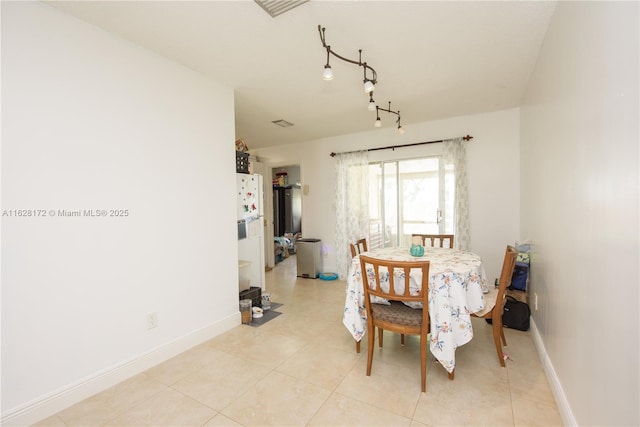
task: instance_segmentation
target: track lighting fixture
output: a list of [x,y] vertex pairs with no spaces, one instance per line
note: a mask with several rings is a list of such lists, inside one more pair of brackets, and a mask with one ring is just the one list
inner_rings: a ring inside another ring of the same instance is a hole
[[396,121],[398,130],[401,135],[405,133],[400,123],[400,116],[399,111],[392,111],[389,104],[389,109],[380,108],[376,104],[373,98],[373,93],[377,83],[377,74],[375,70],[365,62],[362,61],[362,49],[359,50],[359,56],[357,61],[343,57],[332,50],[330,45],[326,44],[325,28],[318,24],[318,30],[323,47],[326,49],[327,57],[322,76],[324,80],[333,80],[333,72],[329,62],[331,55],[346,62],[351,63],[363,68],[364,76],[363,80],[364,86],[364,92],[369,95],[368,111],[376,111],[376,120],[374,124],[375,127],[381,127],[382,123],[379,114],[380,110],[397,115],[398,117]]
[[376,106],[376,112],[377,118],[375,123],[375,127],[381,127],[382,124],[379,115],[379,111],[383,111],[391,114],[395,114],[397,117],[396,121],[398,133],[401,135],[403,135],[405,131],[403,127],[401,125],[401,120],[400,111],[395,111],[391,110],[391,103],[389,100],[389,108],[387,109],[381,108],[383,107]]

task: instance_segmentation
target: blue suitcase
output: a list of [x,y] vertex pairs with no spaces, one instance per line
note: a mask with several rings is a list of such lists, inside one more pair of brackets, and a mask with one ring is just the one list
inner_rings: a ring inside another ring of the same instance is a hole
[[522,291],[526,291],[527,280],[529,265],[528,263],[520,262],[516,262],[513,273],[511,283],[509,289]]

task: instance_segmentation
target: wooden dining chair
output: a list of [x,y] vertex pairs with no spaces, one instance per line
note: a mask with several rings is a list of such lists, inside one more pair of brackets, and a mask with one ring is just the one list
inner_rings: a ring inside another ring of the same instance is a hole
[[[367,330],[369,331],[367,365],[366,375],[370,376],[371,372],[376,328],[378,328],[380,337],[380,347],[382,347],[382,334],[384,330],[403,334],[420,335],[421,381],[422,392],[426,392],[427,338],[429,331],[428,292],[429,268],[429,261],[397,261],[383,260],[361,255],[360,259],[367,318]],[[410,276],[412,272],[421,274],[419,291],[415,294],[410,293]],[[375,303],[371,302],[374,296],[388,300],[390,305]],[[421,302],[423,308],[417,309],[407,306],[403,302]],[[382,282],[388,283],[388,287],[382,288]]]
[[493,288],[489,293],[484,295],[485,301],[485,307],[482,312],[472,313],[472,316],[491,320],[493,331],[493,337],[495,346],[499,361],[502,367],[505,367],[504,355],[501,347],[507,345],[504,333],[502,321],[502,316],[504,308],[506,288],[510,285],[518,253],[516,248],[512,246],[507,246],[504,259],[498,288]]
[[355,242],[350,243],[350,247],[352,258],[361,253],[368,251],[367,244],[367,242],[365,238],[361,238],[363,239],[356,240]]
[[[426,247],[443,247],[454,248],[454,234],[412,234],[412,238],[415,237],[420,237],[422,240],[422,245]],[[448,246],[445,246],[445,241],[448,242]]]
[[[362,238],[350,243],[350,247],[352,258],[364,252],[368,251],[367,243],[366,238]],[[357,353],[360,353],[361,345],[360,341],[356,341],[356,349]]]

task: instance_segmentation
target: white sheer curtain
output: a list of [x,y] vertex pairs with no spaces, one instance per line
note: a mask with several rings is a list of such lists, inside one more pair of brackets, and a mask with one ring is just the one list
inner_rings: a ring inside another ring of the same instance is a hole
[[336,218],[336,248],[337,270],[340,279],[345,279],[347,275],[351,257],[349,243],[355,240],[368,236],[368,198],[369,194],[368,175],[368,151],[356,151],[358,152],[336,154],[336,181],[337,185],[335,198]]
[[[455,235],[455,246],[460,249],[467,250],[470,248],[470,236],[468,196],[468,189],[466,165],[466,157],[465,142],[461,137],[444,141],[442,157],[443,162],[446,172],[453,170],[454,178],[454,189],[445,189],[445,197],[453,197],[454,214],[452,228]],[[451,206],[451,203],[445,202],[446,206]],[[444,185],[451,185],[449,182]]]

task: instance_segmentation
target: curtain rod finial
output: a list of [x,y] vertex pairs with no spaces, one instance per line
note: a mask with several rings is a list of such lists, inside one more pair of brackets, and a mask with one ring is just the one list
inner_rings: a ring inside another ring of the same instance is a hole
[[330,155],[331,157],[335,157],[336,155],[336,153],[335,152],[331,152]]
[[463,137],[463,140],[468,141],[474,138],[472,137],[474,136],[466,135],[467,136]]

